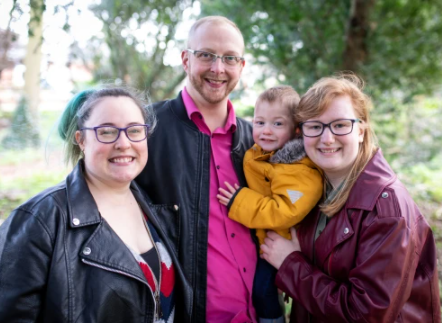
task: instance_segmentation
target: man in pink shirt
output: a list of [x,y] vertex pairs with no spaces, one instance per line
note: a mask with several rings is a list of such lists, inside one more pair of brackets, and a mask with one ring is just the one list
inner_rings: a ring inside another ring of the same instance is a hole
[[[164,229],[174,242],[174,246],[186,276],[193,288],[193,307],[186,310],[192,311],[192,322],[231,323],[257,322],[251,296],[257,256],[257,246],[249,229],[228,218],[228,209],[217,200],[218,189],[225,181],[246,185],[242,167],[243,154],[252,146],[251,125],[236,116],[228,96],[237,84],[245,64],[244,56],[244,42],[241,32],[234,23],[224,17],[212,16],[199,19],[190,29],[187,47],[181,54],[182,65],[187,74],[186,86],[176,99],[153,104],[158,118],[157,127],[148,143],[149,151],[148,165],[136,180],[148,194],[158,213]],[[178,286],[176,297],[180,298]]]

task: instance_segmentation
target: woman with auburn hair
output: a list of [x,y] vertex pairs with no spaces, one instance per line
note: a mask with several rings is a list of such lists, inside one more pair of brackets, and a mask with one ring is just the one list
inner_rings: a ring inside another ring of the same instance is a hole
[[310,159],[324,171],[324,193],[322,201],[296,229],[292,228],[292,239],[288,240],[270,231],[262,248],[264,258],[279,270],[275,281],[278,287],[294,299],[290,322],[440,322],[441,318],[435,241],[430,227],[405,188],[387,163],[376,143],[376,138],[369,119],[371,100],[363,91],[363,83],[356,75],[343,75],[335,77],[322,78],[313,85],[301,99],[295,118],[300,122],[306,152]]

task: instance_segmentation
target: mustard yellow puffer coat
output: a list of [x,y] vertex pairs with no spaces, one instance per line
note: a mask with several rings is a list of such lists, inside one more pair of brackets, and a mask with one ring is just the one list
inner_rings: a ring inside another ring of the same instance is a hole
[[276,152],[266,153],[256,144],[246,152],[243,163],[245,176],[249,187],[240,189],[234,197],[234,200],[230,202],[229,217],[249,228],[257,229],[256,233],[260,243],[263,244],[266,234],[266,230],[273,230],[285,238],[290,239],[290,228],[300,222],[318,202],[323,192],[323,185],[322,172],[305,154],[302,139],[295,139],[288,142]]

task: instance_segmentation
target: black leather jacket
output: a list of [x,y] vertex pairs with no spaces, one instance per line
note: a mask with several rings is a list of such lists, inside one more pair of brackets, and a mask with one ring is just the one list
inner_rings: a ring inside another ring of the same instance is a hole
[[[147,166],[136,179],[137,183],[146,191],[156,206],[156,210],[160,221],[167,231],[168,236],[173,237],[174,247],[183,268],[186,276],[194,289],[194,311],[192,315],[192,322],[205,322],[206,309],[207,255],[209,208],[210,164],[211,151],[210,137],[200,132],[195,124],[189,119],[180,93],[176,99],[153,104],[158,120],[158,125],[148,143],[149,149],[149,160]],[[252,131],[251,124],[237,117],[237,128],[233,135],[231,156],[241,187],[246,185],[242,164],[245,151],[253,145]],[[252,232],[251,238],[256,239]]]
[[[80,323],[153,322],[155,302],[140,267],[129,250],[101,216],[86,184],[81,161],[64,182],[39,194],[15,210],[0,227],[0,322],[36,322],[55,323],[70,322]],[[161,227],[155,214],[146,203],[146,197],[133,182],[131,189],[140,206],[156,229],[163,243],[169,251],[175,266],[176,276],[176,305],[175,322],[190,322],[192,291]]]

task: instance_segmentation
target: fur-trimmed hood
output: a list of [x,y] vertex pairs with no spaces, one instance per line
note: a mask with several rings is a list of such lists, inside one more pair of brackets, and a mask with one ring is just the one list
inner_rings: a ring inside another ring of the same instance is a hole
[[276,164],[290,164],[299,161],[305,157],[306,155],[304,147],[302,138],[299,138],[288,141],[281,149],[277,150],[270,158],[268,162]]

